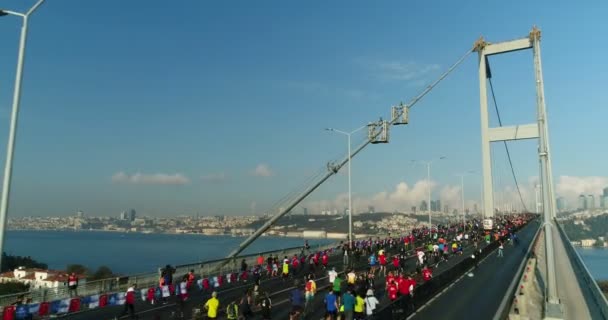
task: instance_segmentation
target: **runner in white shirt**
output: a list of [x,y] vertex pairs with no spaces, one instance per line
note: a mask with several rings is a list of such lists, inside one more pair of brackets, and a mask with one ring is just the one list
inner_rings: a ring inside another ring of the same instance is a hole
[[366,310],[366,314],[369,316],[373,315],[373,312],[376,308],[379,303],[377,299],[374,295],[372,290],[368,288],[365,300]]
[[329,271],[328,272],[329,281],[332,285],[334,281],[338,274],[335,270],[335,267],[334,267]]
[[423,258],[425,254],[422,250],[421,251],[417,251],[419,252],[417,253],[420,265],[422,265],[424,261]]

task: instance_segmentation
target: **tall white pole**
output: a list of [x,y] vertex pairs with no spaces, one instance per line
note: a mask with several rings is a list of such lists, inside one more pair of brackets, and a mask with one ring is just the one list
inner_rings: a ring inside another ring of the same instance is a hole
[[462,213],[463,225],[463,229],[464,231],[464,226],[466,222],[465,215],[465,209],[464,190],[464,175],[465,174],[461,175],[461,195]]
[[352,164],[351,160],[351,135],[349,132],[348,137],[348,151],[349,157],[348,174],[348,178],[349,200],[349,236],[348,234],[349,240],[349,248],[352,248],[352,200],[351,179],[351,168]]
[[[430,229],[432,225],[431,212],[431,193],[430,174],[430,170],[431,162],[427,162],[427,175],[428,195],[428,207],[429,223],[429,227]],[[431,233],[432,232],[429,232],[429,236]]]
[[27,37],[27,16],[24,16],[21,31],[17,66],[13,99],[12,110],[7,149],[5,166],[2,189],[2,193],[0,207],[0,232],[2,233],[0,236],[0,266],[2,262],[2,255],[4,248],[5,232],[10,193],[14,152],[16,133],[20,103],[22,75],[24,61],[25,49]]
[[2,191],[0,206],[0,267],[2,264],[2,254],[4,250],[5,230],[6,226],[7,214],[9,205],[12,171],[12,167],[16,136],[20,103],[22,78],[27,37],[28,25],[28,17],[46,0],[37,0],[39,1],[24,14],[5,10],[4,13],[18,16],[23,18],[18,52],[18,56],[13,97],[12,109],[8,140],[4,174],[3,178]]

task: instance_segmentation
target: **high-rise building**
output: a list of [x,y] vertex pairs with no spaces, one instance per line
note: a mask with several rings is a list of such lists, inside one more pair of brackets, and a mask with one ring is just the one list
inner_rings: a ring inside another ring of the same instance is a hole
[[127,220],[127,213],[126,211],[122,211],[120,214],[120,220]]
[[588,195],[587,198],[587,209],[591,210],[594,209],[595,209],[595,197],[592,195]]
[[578,209],[581,210],[585,210],[587,209],[587,205],[586,196],[582,194],[578,196]]
[[77,210],[76,217],[79,218],[83,218],[84,216],[84,212],[80,210],[78,212]]
[[412,213],[414,213],[415,214],[417,210],[417,207],[416,206],[412,206],[411,209]]
[[608,187],[607,187],[603,189],[603,195],[604,197],[608,196]]
[[129,216],[128,217],[130,221],[134,221],[136,217],[136,211],[133,209],[132,208],[129,212]]
[[601,208],[605,209],[608,209],[608,195],[603,195],[602,197],[604,206]]
[[441,212],[442,209],[441,200],[437,199],[439,200],[436,200],[436,210],[434,211]]
[[422,201],[421,202],[420,207],[420,211],[427,211],[428,209],[428,205],[426,201],[424,200]]
[[565,205],[565,198],[560,196],[561,197],[557,197],[556,202],[557,211],[559,212],[563,212],[564,211],[566,206]]
[[308,215],[308,210],[305,206],[303,209],[303,215],[306,216]]

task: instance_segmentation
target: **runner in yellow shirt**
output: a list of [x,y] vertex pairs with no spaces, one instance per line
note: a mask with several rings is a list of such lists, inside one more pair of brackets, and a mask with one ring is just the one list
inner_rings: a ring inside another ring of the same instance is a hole
[[208,299],[204,306],[207,311],[207,315],[208,319],[217,319],[218,312],[219,306],[219,301],[217,298],[217,292],[213,291],[212,296],[209,300]]

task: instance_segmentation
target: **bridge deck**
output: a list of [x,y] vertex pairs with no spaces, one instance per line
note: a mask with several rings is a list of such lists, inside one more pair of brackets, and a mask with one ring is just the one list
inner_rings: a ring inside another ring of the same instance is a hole
[[520,242],[518,246],[505,245],[504,258],[498,258],[494,252],[480,263],[477,269],[473,271],[473,277],[465,276],[444,291],[407,319],[492,319],[496,312],[512,280],[516,277],[516,273],[527,248],[532,240],[540,222],[535,221],[519,233]]

